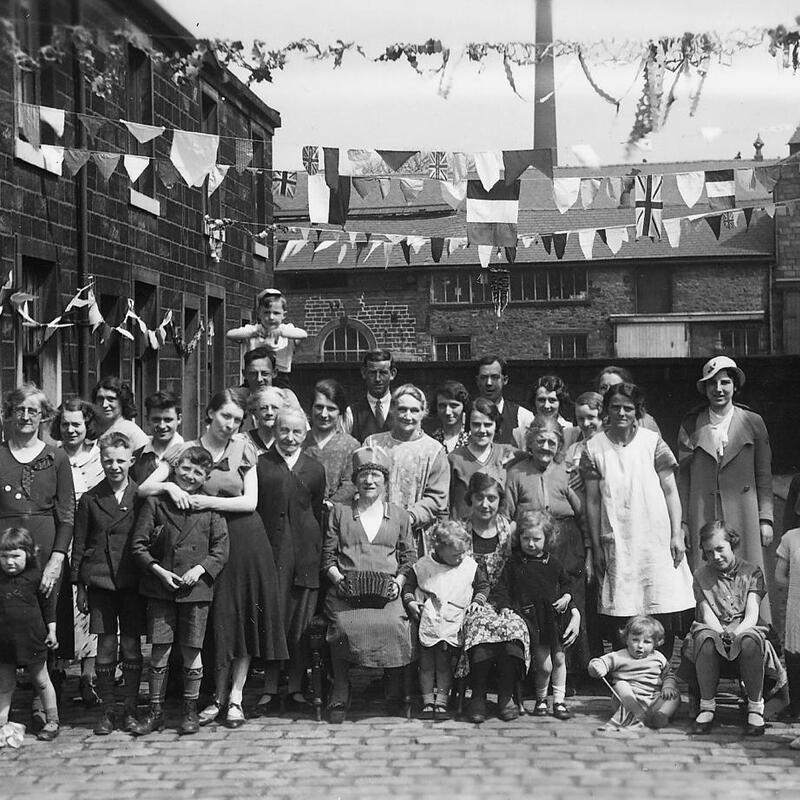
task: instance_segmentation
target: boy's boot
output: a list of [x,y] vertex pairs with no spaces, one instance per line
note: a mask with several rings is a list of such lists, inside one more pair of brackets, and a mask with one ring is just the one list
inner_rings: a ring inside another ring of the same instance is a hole
[[190,735],[199,732],[199,719],[197,711],[197,702],[204,669],[200,668],[184,668],[183,680],[184,690],[183,713],[179,732],[184,735]]
[[99,705],[100,715],[93,731],[95,735],[107,735],[113,732],[115,725],[114,705],[115,701],[114,692],[114,683],[116,668],[116,663],[96,663],[96,689],[100,701]]
[[134,736],[142,736],[147,735],[155,731],[160,731],[164,729],[165,723],[163,708],[159,700],[152,700],[148,709],[144,717],[140,720],[133,719],[129,732]]
[[137,703],[143,663],[141,659],[135,660],[127,659],[122,662],[124,716],[123,729],[127,732],[132,732],[132,726],[137,722]]

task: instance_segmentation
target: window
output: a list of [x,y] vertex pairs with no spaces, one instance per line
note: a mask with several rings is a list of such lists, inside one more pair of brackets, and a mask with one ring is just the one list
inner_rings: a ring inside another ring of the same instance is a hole
[[551,334],[548,338],[549,358],[558,360],[577,359],[587,358],[587,334],[581,333],[560,333],[558,334]]
[[[16,20],[16,34],[23,51],[36,57],[40,47],[50,42],[52,33],[50,4],[41,0],[18,0],[13,16]],[[51,64],[46,64],[40,69],[26,71],[16,66],[14,71],[15,87],[15,100],[20,103],[55,107],[54,69]],[[31,146],[30,138],[38,137],[40,144],[58,144],[55,134],[48,124],[39,123],[37,131],[28,131],[28,135],[24,132],[22,106],[16,106],[16,138],[18,143],[17,154],[39,166],[45,167],[44,159],[37,145],[35,151]]]
[[471,338],[468,336],[445,336],[441,337],[435,337],[433,341],[435,357],[435,361],[467,361],[472,358],[471,351]]
[[[218,96],[214,90],[207,86],[203,86],[201,93],[201,133],[219,135]],[[221,185],[209,199],[207,193],[208,177],[202,187],[203,195],[203,207],[206,213],[213,218],[222,218],[222,194],[224,190]]]
[[752,325],[719,330],[718,341],[719,349],[727,354],[741,356],[754,355],[760,353],[760,329]]
[[667,268],[657,266],[638,270],[635,274],[636,312],[640,314],[660,314],[672,312],[672,278],[671,271]]
[[[128,45],[128,120],[149,125],[154,124],[152,66],[148,55],[143,51]],[[149,197],[155,197],[155,186],[154,171],[151,164],[132,186],[136,191]],[[155,141],[141,143],[129,133],[128,138],[128,153],[153,159],[155,155]]]
[[431,287],[431,302],[442,304],[464,304],[489,302],[489,294],[484,285],[478,282],[478,275],[474,276],[465,271],[457,272],[441,272],[437,271],[432,274]]
[[571,301],[586,300],[588,287],[588,274],[585,268],[558,268],[556,269],[533,269],[511,270],[510,301]]
[[[518,302],[541,302],[586,301],[588,294],[588,274],[586,268],[527,269],[511,269],[510,300]],[[432,274],[431,289],[431,302],[441,304],[457,304],[486,303],[490,302],[490,293],[488,287],[479,281],[479,275],[466,272],[441,272],[437,271]]]
[[370,348],[367,338],[362,331],[345,324],[331,330],[325,338],[322,345],[321,353],[323,361],[361,361],[362,357]]
[[[28,302],[28,314],[37,321],[43,323],[53,319],[60,312],[57,308],[58,296],[56,282],[56,270],[53,262],[28,256],[22,256],[22,291],[34,298]],[[43,388],[48,384],[52,390],[52,382],[46,374],[48,361],[51,365],[59,359],[56,352],[58,333],[45,340],[45,329],[21,326],[20,333],[22,381],[33,382]]]
[[258,224],[266,226],[268,219],[268,206],[271,193],[271,179],[268,184],[268,178],[272,174],[265,171],[268,165],[268,145],[265,133],[260,129],[254,126],[252,131],[253,145],[253,157],[252,166],[258,170],[252,173],[253,189],[253,200],[255,220]]

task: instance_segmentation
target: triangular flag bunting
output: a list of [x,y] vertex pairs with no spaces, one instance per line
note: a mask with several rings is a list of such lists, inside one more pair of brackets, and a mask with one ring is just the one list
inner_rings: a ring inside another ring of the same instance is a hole
[[613,228],[607,228],[605,231],[605,240],[607,245],[613,254],[616,255],[621,248],[623,242],[627,242],[629,239],[627,227],[617,227]]
[[433,237],[430,241],[431,253],[434,263],[440,263],[444,247],[444,237]]
[[553,233],[553,243],[555,252],[558,259],[561,260],[564,254],[569,234],[568,230],[567,232]]
[[82,114],[77,115],[87,134],[90,140],[93,141],[101,129],[105,126],[106,122],[104,118]]
[[517,251],[517,247],[505,247],[504,250],[506,259],[508,263],[515,263]]
[[400,189],[408,205],[412,204],[422,191],[424,187],[424,180],[422,179],[400,178]]
[[753,207],[747,207],[743,209],[744,216],[746,223],[746,227],[749,229],[750,224],[753,212]]
[[548,234],[541,234],[541,242],[544,248],[548,255],[552,254],[551,253],[552,247],[552,235]]
[[238,173],[242,174],[252,161],[254,153],[253,146],[253,141],[249,139],[241,139],[237,138],[235,141],[235,166]]
[[590,209],[594,202],[600,187],[601,180],[597,178],[583,178],[580,184],[580,193],[581,203],[584,209]]
[[208,197],[211,197],[224,180],[230,167],[229,165],[222,165],[216,164],[211,170],[208,177],[207,192]]
[[107,182],[115,170],[121,157],[121,154],[109,153],[102,153],[96,152],[92,154],[92,160],[96,163],[103,178]]
[[400,151],[378,150],[377,152],[388,166],[391,171],[397,172],[417,151]]
[[493,245],[478,245],[478,252],[479,258],[482,268],[487,269],[490,263],[491,256],[495,248]]
[[487,192],[492,190],[500,179],[500,176],[503,165],[503,155],[502,151],[487,151],[474,154],[476,171],[483,186]]
[[129,121],[121,119],[122,124],[127,128],[130,133],[138,142],[143,144],[151,141],[165,132],[165,126],[160,126],[148,125]]
[[74,177],[82,167],[86,164],[90,157],[90,152],[86,150],[71,148],[65,148],[64,157],[64,165],[70,176]]
[[593,229],[582,229],[578,231],[579,244],[586,260],[591,260],[593,256],[592,251],[596,231]]
[[179,177],[177,171],[171,161],[161,159],[156,162],[156,172],[161,182],[168,190],[173,188]]
[[353,187],[362,199],[368,196],[375,184],[374,183],[374,179],[355,177],[351,179]]
[[42,106],[40,109],[40,117],[41,121],[49,126],[53,131],[57,138],[61,138],[64,134],[65,122],[65,110]]
[[555,204],[560,213],[564,214],[574,205],[577,200],[580,191],[581,179],[579,178],[562,178],[554,179],[553,184],[553,195]]
[[410,245],[408,243],[407,239],[403,239],[400,243],[401,248],[406,262],[409,267],[411,263],[410,257],[411,251]]
[[680,173],[675,176],[678,189],[681,196],[688,208],[692,208],[700,199],[705,181],[705,173],[701,171],[693,171],[695,172]]
[[125,154],[123,158],[123,164],[131,183],[135,183],[143,173],[151,160],[147,157]]
[[681,230],[681,218],[670,218],[672,219],[663,220],[662,225],[663,229],[666,234],[671,247],[676,248],[680,246]]
[[364,259],[364,264],[368,260],[371,255],[381,246],[382,242],[378,241],[373,241],[370,246],[370,249],[367,255]]
[[716,239],[718,240],[720,235],[721,227],[721,215],[714,215],[712,216],[705,216],[704,218],[714,234]]
[[454,210],[458,210],[464,203],[467,193],[467,180],[461,180],[457,182],[450,182],[444,181],[440,182],[441,191],[442,197],[447,204],[451,206]]
[[386,199],[390,192],[391,188],[391,180],[388,178],[379,178],[378,183],[381,196],[382,199]]

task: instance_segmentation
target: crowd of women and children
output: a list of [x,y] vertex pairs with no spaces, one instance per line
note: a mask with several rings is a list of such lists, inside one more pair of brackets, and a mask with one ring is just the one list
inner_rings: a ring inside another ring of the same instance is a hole
[[[201,435],[187,442],[181,436],[181,398],[161,390],[143,400],[147,436],[133,420],[138,412],[129,386],[114,376],[100,379],[90,398],[66,400],[55,410],[39,387],[27,383],[6,394],[3,410],[5,440],[0,447],[0,726],[6,735],[19,668],[25,667],[34,689],[32,728],[46,742],[59,734],[58,700],[68,660],[80,661],[82,701],[96,708],[95,735],[120,729],[141,737],[164,728],[166,691],[177,682],[183,695],[179,731],[190,735],[209,723],[242,726],[244,682],[258,682],[259,699],[247,716],[277,713],[281,687],[296,711],[308,708],[309,629],[322,623],[328,664],[327,718],[341,724],[349,711],[351,665],[383,669],[388,702],[405,705],[419,686],[422,719],[446,719],[470,689],[464,719],[479,724],[488,716],[487,690],[497,688],[496,715],[508,722],[523,713],[569,720],[568,685],[605,681],[613,705],[606,732],[667,726],[682,702],[670,664],[677,638],[682,639],[680,674],[697,700],[689,732],[706,735],[714,726],[719,675],[736,675],[744,687],[745,734],[764,733],[764,694],[787,680],[776,651],[763,569],[765,549],[772,545],[772,496],[769,440],[762,417],[733,401],[746,376],[731,358],[719,355],[706,363],[696,387],[704,401],[682,421],[677,459],[644,406],[644,395],[624,368],[606,367],[594,387],[571,402],[564,381],[550,374],[533,382],[529,410],[502,396],[509,377],[503,358],[489,355],[477,363],[475,396],[460,382],[446,380],[430,397],[409,382],[392,388],[397,369],[388,350],[368,351],[363,360],[364,395],[349,401],[336,379],[319,380],[307,415],[291,389],[291,344],[305,333],[283,322],[284,300],[268,292],[260,302],[260,323],[230,333],[255,345],[245,353],[245,383],[212,396]],[[800,486],[795,480],[787,504],[787,529],[777,548],[776,583],[789,586],[785,639],[790,701],[779,716],[790,721],[800,716]],[[148,710],[137,707],[143,670],[142,637],[150,644]],[[521,701],[529,675],[536,695],[526,707]],[[197,705],[203,685],[210,687],[208,704]]]

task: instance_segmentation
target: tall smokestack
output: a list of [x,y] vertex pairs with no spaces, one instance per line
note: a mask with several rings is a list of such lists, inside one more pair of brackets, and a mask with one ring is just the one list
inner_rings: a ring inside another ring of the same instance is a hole
[[[557,165],[557,141],[556,104],[554,74],[554,57],[551,50],[535,67],[534,118],[534,149],[552,149],[552,164]],[[552,0],[533,0],[536,4],[535,21],[535,41],[538,47],[553,43]],[[542,98],[548,98],[542,102]]]

